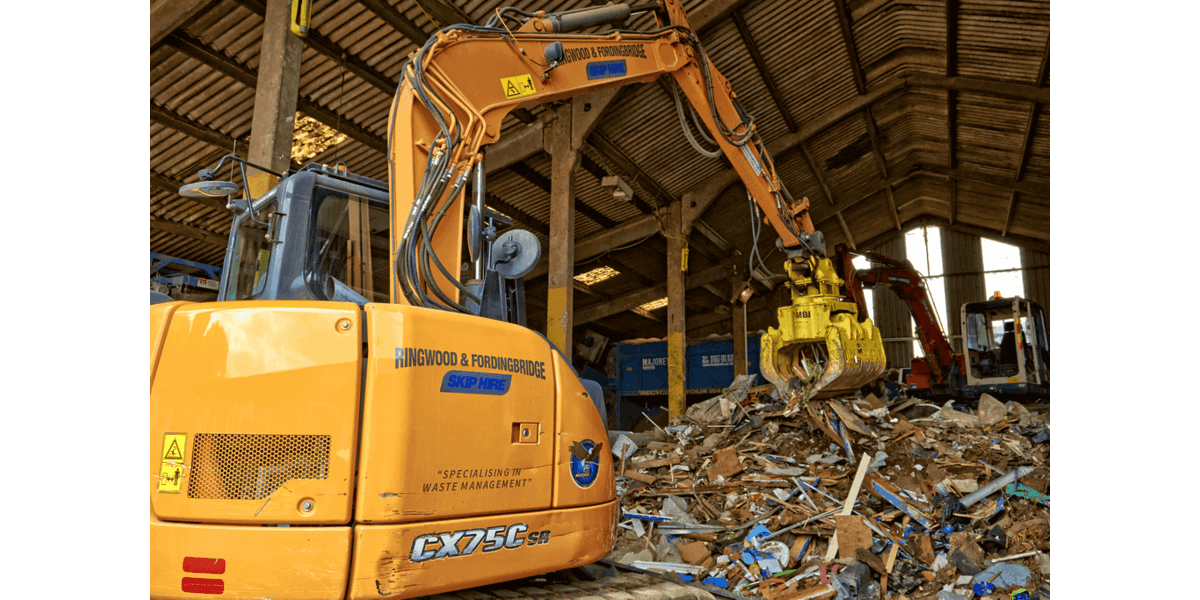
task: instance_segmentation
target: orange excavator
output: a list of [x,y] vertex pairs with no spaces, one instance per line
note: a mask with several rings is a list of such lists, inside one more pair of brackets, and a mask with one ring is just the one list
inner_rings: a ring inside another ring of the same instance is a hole
[[[486,25],[454,25],[441,29],[407,61],[389,119],[389,184],[318,164],[280,174],[279,184],[259,197],[232,199],[242,186],[216,177],[225,163],[264,170],[231,155],[180,191],[185,195],[227,196],[235,214],[217,302],[152,303],[150,348],[151,592],[152,598],[410,598],[504,581],[590,563],[610,552],[619,511],[599,387],[580,379],[558,349],[524,325],[522,280],[541,256],[536,238],[520,229],[494,233],[505,217],[484,207],[482,150],[500,138],[502,119],[512,110],[670,74],[781,238],[794,295],[771,339],[768,369],[789,402],[800,403],[822,389],[856,388],[884,368],[878,329],[855,313],[802,201],[792,200],[745,111],[706,55],[677,0],[592,7],[552,15],[502,7]],[[580,33],[651,11],[656,28]],[[474,281],[458,280],[464,240],[477,269]],[[475,206],[466,211],[468,180],[474,180]]]

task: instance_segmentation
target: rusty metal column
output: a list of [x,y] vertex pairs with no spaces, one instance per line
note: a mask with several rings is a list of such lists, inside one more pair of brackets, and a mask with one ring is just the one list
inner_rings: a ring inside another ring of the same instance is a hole
[[[735,376],[748,374],[748,361],[746,311],[746,305],[735,298],[731,307],[732,319],[733,353]],[[734,272],[730,277],[731,298],[739,293],[742,281],[740,273]],[[739,265],[735,262],[733,266],[735,270]]]
[[[290,16],[288,3],[280,1],[267,2],[254,107],[248,161],[281,172],[289,168],[301,65],[302,41],[289,31]],[[279,182],[275,176],[248,169],[248,191],[252,197],[258,197]]]
[[575,201],[574,182],[574,169],[581,156],[572,143],[572,113],[570,104],[557,109],[555,118],[545,131],[545,148],[551,158],[551,197],[547,311],[546,335],[550,342],[561,351],[570,361],[572,354],[574,259],[574,205]]
[[667,217],[667,267],[668,319],[667,323],[668,355],[668,407],[671,413],[671,418],[682,416],[686,409],[686,322],[685,315],[686,311],[685,298],[686,290],[683,267],[683,253],[687,246],[687,237],[690,232],[690,223],[684,223],[682,207],[678,202],[670,206]]

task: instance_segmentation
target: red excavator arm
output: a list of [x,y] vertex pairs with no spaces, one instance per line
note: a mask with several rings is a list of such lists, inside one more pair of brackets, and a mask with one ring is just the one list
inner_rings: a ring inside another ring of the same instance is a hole
[[[907,261],[898,260],[873,252],[852,252],[840,243],[835,249],[836,262],[842,270],[848,294],[858,306],[860,318],[868,313],[862,291],[863,287],[886,287],[908,304],[910,312],[917,325],[917,334],[921,341],[933,381],[937,383],[944,383],[951,372],[955,359],[954,353],[946,338],[926,291],[923,278]],[[864,270],[856,270],[852,263],[853,255],[864,256],[871,262],[882,266]]]

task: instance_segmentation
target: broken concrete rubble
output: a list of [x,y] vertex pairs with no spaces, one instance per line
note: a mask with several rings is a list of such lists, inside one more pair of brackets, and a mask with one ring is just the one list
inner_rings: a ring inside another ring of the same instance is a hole
[[[610,448],[637,448],[624,456],[624,477],[617,477],[622,507],[621,536],[609,559],[666,574],[694,585],[716,582],[727,592],[776,600],[811,598],[879,598],[888,593],[913,600],[972,595],[972,586],[981,574],[1006,573],[990,583],[997,598],[1021,586],[1033,593],[1049,586],[1049,407],[983,396],[974,411],[961,410],[963,403],[853,396],[810,401],[789,417],[767,387],[741,387],[690,407],[682,417],[640,433],[612,432]],[[1006,564],[1025,571],[996,570]],[[1044,442],[1030,439],[1044,430]]]

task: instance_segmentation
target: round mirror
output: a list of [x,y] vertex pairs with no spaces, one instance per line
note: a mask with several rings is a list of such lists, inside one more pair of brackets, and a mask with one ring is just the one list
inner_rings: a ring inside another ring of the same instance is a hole
[[467,240],[469,256],[469,261],[473,264],[478,258],[481,251],[482,242],[481,225],[482,221],[480,212],[477,206],[471,205],[468,221]]
[[541,255],[541,248],[537,237],[529,231],[513,229],[504,233],[493,243],[491,260],[494,261],[494,269],[501,276],[508,279],[516,279],[522,277],[531,271],[537,264]]
[[241,188],[238,184],[226,181],[202,181],[181,186],[179,190],[180,195],[191,198],[220,197],[228,196],[239,192]]

